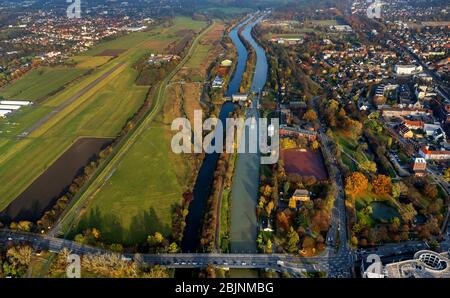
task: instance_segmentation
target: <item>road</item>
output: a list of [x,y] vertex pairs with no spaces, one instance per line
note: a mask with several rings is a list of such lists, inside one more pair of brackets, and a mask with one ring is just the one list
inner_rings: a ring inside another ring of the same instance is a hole
[[[229,268],[241,268],[254,269],[259,268],[284,269],[290,269],[294,272],[326,272],[331,271],[336,272],[352,263],[354,259],[352,255],[345,255],[303,258],[285,254],[250,254],[234,253],[230,254],[212,253],[180,253],[176,254],[141,254],[142,258],[147,264],[152,265],[160,264],[170,268],[203,268],[210,264],[220,267]],[[56,238],[44,235],[6,230],[0,230],[0,244],[15,243],[22,243],[26,242],[31,243],[34,249],[48,250],[52,252],[59,252],[66,248],[73,253],[81,255],[88,254],[103,254],[111,252],[99,248],[83,245],[66,239]],[[132,254],[123,254],[123,257],[132,259],[136,255]]]

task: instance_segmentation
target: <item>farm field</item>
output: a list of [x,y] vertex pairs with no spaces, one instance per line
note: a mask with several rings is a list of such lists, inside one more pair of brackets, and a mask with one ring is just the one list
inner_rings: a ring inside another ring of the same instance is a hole
[[88,68],[86,69],[91,69],[96,68],[103,65],[113,58],[110,56],[75,56],[70,59],[70,60],[76,63],[75,67],[81,69]]
[[70,67],[39,67],[41,68],[31,70],[20,79],[5,87],[0,90],[0,95],[6,99],[12,99],[36,101],[56,91],[68,83],[84,74],[88,70]]
[[[99,67],[91,74],[71,85],[42,103],[20,112],[0,122],[0,143],[0,175],[3,181],[3,185],[0,189],[0,210],[2,210],[42,173],[80,137],[86,136],[97,137],[113,137],[119,132],[126,121],[138,108],[144,101],[149,87],[141,87],[134,84],[137,74],[131,65],[149,51],[163,51],[170,42],[176,41],[179,37],[175,35],[163,38],[159,37],[162,28],[158,27],[155,31],[132,33],[117,40],[102,43],[91,51],[91,56],[110,48],[124,47],[125,51],[116,58]],[[40,119],[69,98],[78,93],[97,78],[116,67],[114,71],[104,79],[57,114],[53,115],[50,119],[26,138],[21,139],[15,138],[19,133]],[[186,22],[183,17],[181,21],[175,21],[172,27],[165,28],[164,32],[170,30],[174,32],[181,30],[185,24],[195,24],[194,28],[200,27],[205,22]],[[148,41],[158,38],[166,41],[153,48],[148,46]]]
[[[186,189],[194,173],[193,162],[185,156],[177,155],[170,151],[170,145],[171,139],[174,134],[170,129],[172,120],[184,114],[191,116],[194,108],[200,109],[199,100],[200,85],[193,83],[183,84],[183,98],[181,94],[180,84],[176,83],[188,73],[195,72],[206,76],[205,69],[209,64],[204,61],[212,61],[215,55],[201,49],[211,46],[203,44],[204,40],[218,39],[222,36],[215,31],[218,27],[224,29],[223,25],[214,24],[201,38],[193,53],[173,78],[166,90],[162,109],[165,113],[158,113],[155,119],[137,139],[120,162],[114,169],[110,177],[95,194],[79,220],[74,226],[75,230],[71,234],[78,232],[90,227],[97,227],[102,233],[103,239],[110,242],[135,243],[144,241],[148,235],[157,231],[161,232],[166,236],[170,234],[171,226],[172,206],[181,202],[182,194]],[[191,61],[203,61],[200,65]]]

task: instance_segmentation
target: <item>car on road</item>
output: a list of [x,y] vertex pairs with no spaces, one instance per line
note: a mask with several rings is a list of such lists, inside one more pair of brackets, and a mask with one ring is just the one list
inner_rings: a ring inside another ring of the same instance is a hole
[[10,237],[8,237],[8,241],[12,241],[13,239]]

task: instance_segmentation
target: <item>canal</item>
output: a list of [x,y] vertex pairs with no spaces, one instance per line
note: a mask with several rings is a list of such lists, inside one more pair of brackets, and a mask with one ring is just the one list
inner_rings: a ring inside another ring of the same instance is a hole
[[[256,210],[258,196],[259,180],[260,157],[259,153],[241,153],[238,157],[234,176],[232,189],[231,230],[231,253],[246,252],[256,252],[257,225]],[[262,20],[263,16],[249,24],[242,32],[242,36],[252,47],[255,51],[257,60],[251,88],[251,92],[258,93],[263,89],[267,79],[268,65],[264,49],[255,41],[251,34],[252,29]],[[255,117],[257,122],[259,118],[258,105],[259,100],[256,96],[247,114],[247,117]]]
[[[183,252],[193,252],[198,250],[202,224],[204,217],[207,200],[210,194],[213,182],[213,174],[216,168],[219,155],[218,153],[206,154],[200,169],[193,190],[193,200],[190,204],[189,211],[186,221],[186,228],[183,237],[181,247]],[[237,64],[233,75],[226,92],[226,96],[230,96],[238,92],[246,66],[248,57],[248,53],[238,34],[239,30],[251,20],[251,16],[230,30],[229,36],[235,46],[237,53]],[[224,123],[229,114],[234,110],[234,103],[227,101],[223,105],[219,114],[219,119]]]

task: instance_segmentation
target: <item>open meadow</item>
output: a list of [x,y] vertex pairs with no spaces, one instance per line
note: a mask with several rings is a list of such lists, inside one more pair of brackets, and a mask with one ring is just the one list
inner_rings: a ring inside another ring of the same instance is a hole
[[75,232],[79,232],[87,228],[94,227],[101,231],[103,239],[109,242],[136,243],[142,243],[149,234],[159,231],[168,236],[171,230],[171,217],[173,213],[172,207],[181,202],[182,194],[187,188],[195,174],[195,160],[190,156],[176,155],[170,151],[170,145],[171,139],[174,134],[170,129],[172,120],[183,115],[193,116],[193,109],[201,109],[199,102],[201,85],[196,83],[179,84],[179,80],[187,80],[189,75],[193,73],[204,77],[208,66],[217,56],[220,47],[217,41],[221,38],[224,27],[222,23],[216,23],[203,34],[191,55],[174,76],[164,92],[164,99],[161,109],[164,113],[158,113],[152,122],[137,139],[121,161],[114,169],[112,174],[109,178],[94,195],[80,219],[74,226]]
[[65,85],[86,73],[86,69],[83,69],[71,67],[39,67],[41,68],[31,70],[21,78],[11,84],[0,89],[0,95],[6,99],[10,100],[11,99],[36,101],[53,93]]
[[[5,119],[0,121],[0,176],[3,182],[0,191],[0,210],[2,210],[23,191],[79,138],[84,136],[97,137],[115,137],[126,122],[144,102],[148,91],[148,87],[136,86],[134,82],[138,74],[133,65],[143,54],[150,52],[163,52],[169,43],[177,41],[180,37],[175,34],[170,37],[164,36],[165,32],[176,32],[191,25],[193,30],[197,30],[206,24],[202,22],[189,21],[184,18],[176,18],[174,22],[166,28],[157,27],[152,31],[132,33],[114,40],[101,43],[83,55],[89,57],[98,57],[97,54],[109,49],[122,49],[121,54],[100,66],[99,59],[82,59],[82,63],[99,66],[93,72],[70,84],[61,91],[50,97],[41,103],[25,109]],[[74,96],[75,100],[53,115],[38,127],[28,136],[24,138],[17,138],[18,135]],[[151,46],[151,40],[161,40],[165,42],[158,42],[156,47]],[[85,70],[79,66],[72,69],[81,72]]]

